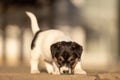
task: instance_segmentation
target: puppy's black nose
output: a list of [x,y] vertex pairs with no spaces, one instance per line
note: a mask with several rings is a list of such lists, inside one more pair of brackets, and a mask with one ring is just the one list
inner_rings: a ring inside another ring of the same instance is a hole
[[68,74],[69,72],[69,70],[64,70],[63,72],[64,74]]

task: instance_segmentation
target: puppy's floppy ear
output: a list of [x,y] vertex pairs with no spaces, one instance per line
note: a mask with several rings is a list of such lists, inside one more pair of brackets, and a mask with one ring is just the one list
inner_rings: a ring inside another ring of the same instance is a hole
[[76,42],[72,42],[71,47],[74,52],[75,50],[76,55],[77,53],[78,58],[80,58],[83,50],[83,47],[77,43]]
[[50,48],[52,56],[53,59],[58,52],[59,54],[61,44],[59,41],[58,43],[52,44]]

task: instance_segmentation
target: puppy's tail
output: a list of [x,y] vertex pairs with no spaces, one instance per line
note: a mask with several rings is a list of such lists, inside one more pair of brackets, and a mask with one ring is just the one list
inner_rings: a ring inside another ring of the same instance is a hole
[[33,13],[26,11],[26,13],[29,17],[31,21],[31,24],[32,30],[34,34],[41,29],[39,28],[38,23],[36,17]]

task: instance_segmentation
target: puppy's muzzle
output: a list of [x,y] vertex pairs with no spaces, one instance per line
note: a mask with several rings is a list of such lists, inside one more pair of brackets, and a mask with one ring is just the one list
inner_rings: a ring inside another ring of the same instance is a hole
[[60,69],[60,73],[63,74],[71,74],[71,68],[70,68],[66,66],[62,66]]
[[64,70],[63,73],[65,74],[69,74],[69,70]]

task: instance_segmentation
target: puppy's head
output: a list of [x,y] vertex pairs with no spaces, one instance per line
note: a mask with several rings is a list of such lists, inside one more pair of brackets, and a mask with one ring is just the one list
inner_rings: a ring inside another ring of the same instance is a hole
[[58,42],[53,44],[52,46],[51,44],[51,51],[52,57],[57,66],[58,67],[61,74],[73,74],[74,73],[73,70],[80,58],[83,50],[82,47],[83,46],[81,46],[75,42],[69,42],[61,41],[63,42]]

